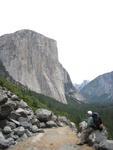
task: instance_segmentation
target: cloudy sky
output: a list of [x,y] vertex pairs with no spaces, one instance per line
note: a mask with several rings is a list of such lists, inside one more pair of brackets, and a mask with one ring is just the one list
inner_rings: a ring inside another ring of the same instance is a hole
[[113,0],[0,0],[0,35],[8,33],[14,32],[21,29],[30,29],[45,35],[56,40],[58,48],[59,60],[69,73],[73,83],[81,83],[84,79],[89,80],[93,79],[99,75],[108,72],[113,71],[113,11]]

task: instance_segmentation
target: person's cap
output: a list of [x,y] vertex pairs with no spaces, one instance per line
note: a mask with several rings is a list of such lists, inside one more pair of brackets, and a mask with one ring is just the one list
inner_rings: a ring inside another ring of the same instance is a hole
[[90,115],[92,115],[92,111],[90,111],[86,112]]

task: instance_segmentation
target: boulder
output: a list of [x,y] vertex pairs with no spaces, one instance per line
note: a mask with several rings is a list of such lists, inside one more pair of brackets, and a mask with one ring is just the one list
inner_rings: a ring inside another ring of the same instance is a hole
[[19,117],[21,117],[21,114],[17,113],[19,112],[14,111],[13,110],[10,114],[9,118],[11,119],[18,120]]
[[52,116],[52,112],[48,110],[44,109],[37,109],[35,112],[37,119],[42,122],[46,122],[50,120],[51,120]]
[[51,121],[46,122],[46,125],[48,128],[57,127],[57,125],[53,120],[49,120]]
[[10,126],[5,126],[3,130],[4,135],[5,134],[8,134],[12,132],[12,130]]
[[1,106],[0,107],[0,120],[2,120],[8,117],[10,114],[12,110],[11,106],[7,105],[9,104],[5,104]]
[[30,129],[28,130],[32,129],[32,124],[27,122],[28,121],[23,121],[25,122],[20,122],[20,125],[24,127],[26,129]]
[[25,132],[24,126],[23,128],[22,126],[17,128],[16,127],[13,131],[15,132],[13,133],[19,136],[22,136]]
[[22,108],[18,108],[16,111],[16,113],[20,114],[21,117],[26,117],[27,118],[26,110],[25,110]]
[[16,110],[18,107],[18,103],[17,105],[16,101],[11,101],[9,98],[6,104],[7,104],[13,109],[11,110]]
[[22,100],[21,100],[19,104],[19,107],[22,108],[28,108],[28,107],[27,103]]
[[58,116],[58,122],[61,122],[65,124],[66,125],[70,125],[70,121],[64,116]]
[[8,99],[7,95],[0,92],[0,105],[2,105],[6,103]]
[[101,131],[97,130],[93,131],[89,136],[89,143],[88,141],[89,145],[100,144],[102,141],[107,140],[107,133],[105,129]]
[[32,133],[27,129],[26,128],[25,132],[28,137],[31,137],[32,135]]
[[33,125],[31,129],[31,132],[35,133],[38,132],[38,127],[35,125]]
[[81,121],[83,122],[79,123],[79,129],[80,131],[84,130],[87,126],[87,122],[85,121]]
[[17,95],[13,94],[11,97],[11,100],[14,101],[20,101],[20,100]]
[[44,122],[40,122],[40,123],[39,127],[42,128],[46,128],[46,124]]
[[8,91],[7,90],[7,94],[8,98],[11,98],[13,94],[12,92]]
[[5,138],[2,132],[0,130],[0,139],[5,139]]
[[15,143],[15,142],[13,138],[3,139],[0,138],[0,148],[3,149],[7,148],[11,145],[14,145]]
[[102,141],[97,147],[94,147],[98,150],[113,150],[113,140],[106,140]]
[[16,120],[12,119],[9,120],[16,124],[16,126],[19,126],[20,124],[21,123]]
[[7,122],[7,126],[8,126],[12,129],[16,128],[16,124],[14,122],[8,121]]
[[4,129],[3,128],[7,125],[7,120],[5,118],[4,120],[0,120],[0,128]]
[[35,115],[34,115],[32,119],[29,121],[33,124],[31,125],[35,125],[39,126],[40,125],[40,121],[37,119]]
[[19,117],[18,120],[20,123],[23,122],[28,122],[28,118],[24,117]]

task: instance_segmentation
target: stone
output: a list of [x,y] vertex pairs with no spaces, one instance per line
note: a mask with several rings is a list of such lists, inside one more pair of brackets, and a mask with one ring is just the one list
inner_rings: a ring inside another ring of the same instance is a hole
[[8,117],[10,114],[12,110],[11,106],[7,105],[9,104],[5,104],[1,106],[0,107],[0,120],[2,120]]
[[19,136],[22,136],[25,132],[24,126],[23,128],[22,126],[17,128],[16,127],[13,131],[15,132],[13,133]]
[[20,114],[22,118],[23,117],[27,117],[26,110],[25,110],[22,108],[18,108],[16,111],[16,113]]
[[46,128],[46,124],[44,122],[40,122],[40,126],[38,127],[42,128]]
[[22,100],[21,100],[19,104],[19,107],[22,108],[28,108],[28,104]]
[[57,116],[53,114],[52,115],[52,120],[56,122],[57,120]]
[[7,91],[7,94],[8,98],[11,98],[13,94],[11,93],[13,92]]
[[50,120],[51,120],[52,116],[52,112],[48,110],[44,109],[37,109],[35,112],[35,114],[38,120],[42,122],[46,122]]
[[8,121],[7,122],[7,126],[11,127],[11,129],[12,129],[16,128],[16,124],[14,122]]
[[17,95],[13,94],[11,97],[11,100],[14,101],[20,101]]
[[27,129],[26,128],[25,132],[28,137],[31,137],[32,135],[32,133]]
[[38,132],[38,127],[35,125],[33,125],[31,129],[31,132],[35,133]]
[[0,139],[0,148],[3,149],[7,148],[11,145],[14,145],[15,143],[14,139],[13,138],[10,138],[6,139]]
[[10,119],[10,121],[11,121],[17,125],[18,127],[20,124],[21,123],[13,119]]
[[4,126],[8,125],[7,124],[7,120],[5,118],[4,120],[0,120],[0,128],[2,128],[3,130]]
[[19,118],[20,116],[21,118],[21,114],[17,113],[19,112],[14,111],[13,110],[10,114],[9,118],[11,119],[18,120]]
[[10,126],[5,126],[3,130],[4,135],[5,134],[8,134],[12,132],[12,130]]
[[25,122],[20,122],[20,125],[24,127],[25,129],[29,129],[29,131],[32,127],[32,124],[27,122],[28,121],[23,121]]
[[0,139],[5,139],[5,138],[2,132],[0,130]]
[[87,122],[85,121],[83,121],[79,123],[79,129],[80,131],[84,130],[87,126]]
[[100,143],[98,147],[98,150],[113,150],[113,140],[105,140],[101,142]]
[[98,144],[102,141],[107,140],[107,134],[106,130],[98,131],[100,130],[96,130],[92,132],[89,136],[89,143],[88,141],[89,145]]
[[58,122],[61,122],[65,124],[66,125],[70,125],[70,121],[64,116],[58,116]]
[[11,101],[9,98],[6,104],[7,104],[13,109],[11,110],[16,110],[17,108],[18,107],[16,102],[15,101]]
[[25,132],[21,137],[20,140],[23,141],[29,137],[27,136]]
[[8,99],[7,95],[0,92],[0,105],[2,105],[6,103]]
[[49,120],[51,121],[46,122],[46,124],[48,128],[57,127],[57,125],[53,120]]
[[40,122],[36,117],[35,115],[30,121],[31,121],[32,125],[36,125],[39,126]]

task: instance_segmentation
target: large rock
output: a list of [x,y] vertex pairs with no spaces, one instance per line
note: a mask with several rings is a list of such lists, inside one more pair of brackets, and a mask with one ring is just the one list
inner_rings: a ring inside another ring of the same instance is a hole
[[70,121],[64,116],[58,116],[58,122],[61,122],[65,124],[66,125],[70,125]]
[[15,144],[15,142],[13,138],[9,138],[7,139],[0,139],[0,148],[3,149],[8,148],[10,146]]
[[4,135],[5,134],[8,134],[12,132],[12,130],[10,126],[5,126],[3,130]]
[[0,105],[5,104],[7,102],[8,98],[6,94],[3,94],[3,91],[2,94],[0,89]]
[[[75,89],[67,72],[58,61],[58,54],[56,41],[52,39],[50,39],[40,34],[30,30],[21,30],[12,34],[8,34],[0,37],[0,60],[5,67],[9,74],[14,80],[19,82],[26,86],[32,90],[50,97],[54,98],[59,101],[63,103],[67,103],[65,95],[66,94],[70,91],[75,91]],[[18,98],[14,96],[12,96],[12,100],[18,100]]]
[[105,129],[101,131],[97,130],[96,130],[89,135],[89,144],[92,145],[97,144],[101,144],[99,143],[105,140],[107,140],[107,135],[108,137],[106,130]]
[[14,129],[14,133],[19,136],[22,136],[25,132],[24,126],[23,128],[22,126]]
[[57,127],[57,125],[54,121],[50,120],[52,121],[48,121],[46,124],[48,128]]
[[105,140],[101,142],[96,148],[98,150],[113,150],[113,140]]
[[10,114],[12,110],[12,107],[10,105],[6,104],[5,104],[1,106],[0,107],[0,120],[3,119],[7,118]]
[[83,121],[79,123],[79,129],[80,131],[84,130],[87,126],[87,122],[85,121]]
[[35,112],[37,119],[42,122],[46,122],[50,120],[52,117],[52,112],[48,110],[44,109],[37,109]]

